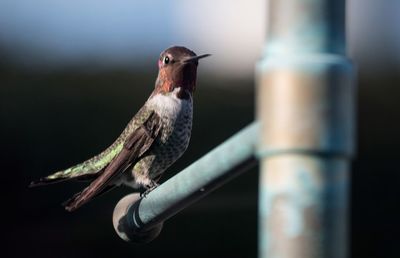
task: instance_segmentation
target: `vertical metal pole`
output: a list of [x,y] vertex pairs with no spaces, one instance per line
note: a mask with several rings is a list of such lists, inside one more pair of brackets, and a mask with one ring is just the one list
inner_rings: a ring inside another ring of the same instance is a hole
[[259,258],[287,258],[346,257],[347,247],[347,217],[349,174],[349,160],[353,154],[354,138],[354,71],[350,62],[345,56],[345,32],[344,28],[345,0],[269,0],[269,31],[263,59],[257,66],[257,106],[257,116],[261,123],[261,137],[258,148],[258,155],[260,159],[259,238]]

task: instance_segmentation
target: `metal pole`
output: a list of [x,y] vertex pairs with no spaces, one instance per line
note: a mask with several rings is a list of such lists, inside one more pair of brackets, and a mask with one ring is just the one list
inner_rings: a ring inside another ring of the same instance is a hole
[[127,241],[142,243],[148,242],[154,239],[160,233],[163,221],[167,219],[228,181],[251,166],[256,164],[255,153],[255,147],[258,136],[259,127],[258,123],[254,122],[236,134],[176,175],[152,191],[145,198],[140,198],[139,194],[131,194],[122,199],[117,205],[114,211],[113,221],[114,227],[120,237]]
[[354,71],[351,63],[345,56],[345,32],[344,28],[345,0],[269,0],[269,31],[263,59],[257,66],[257,115],[261,125],[258,155],[260,159],[259,238],[259,258],[289,258],[346,257],[347,249],[347,218],[349,175],[349,161],[354,151]]

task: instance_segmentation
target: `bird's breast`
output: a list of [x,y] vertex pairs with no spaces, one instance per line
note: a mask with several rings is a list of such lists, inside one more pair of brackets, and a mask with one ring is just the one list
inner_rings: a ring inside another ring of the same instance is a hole
[[154,109],[161,118],[162,127],[160,136],[156,141],[154,148],[151,152],[155,155],[154,170],[165,169],[178,159],[183,154],[187,147],[191,136],[193,111],[192,98],[182,99],[178,98],[175,91],[165,95],[157,95],[153,97],[153,101]]
[[193,109],[192,101],[192,97],[182,99],[178,97],[179,92],[181,88],[177,88],[173,91],[165,94],[160,93],[155,95],[150,99],[148,103],[151,107],[160,117],[162,121],[164,129],[164,134],[170,134],[175,127],[180,127],[182,122],[187,123],[192,121],[192,107]]
[[192,127],[192,115],[193,108],[191,96],[185,99],[181,99],[177,97],[176,92],[173,91],[167,94],[157,94],[151,97],[146,104],[150,109],[155,111],[160,116],[162,124],[160,134],[151,147],[145,156],[140,159],[134,166],[132,172],[132,177],[134,180],[127,183],[129,185],[146,185],[149,181],[157,178],[184,153],[189,143]]

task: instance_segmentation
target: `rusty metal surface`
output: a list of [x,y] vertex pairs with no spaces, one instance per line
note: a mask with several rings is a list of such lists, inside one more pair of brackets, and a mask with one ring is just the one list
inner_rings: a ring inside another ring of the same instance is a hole
[[269,172],[261,174],[260,183],[264,188],[260,197],[261,208],[260,227],[260,239],[263,257],[345,257],[346,253],[347,221],[346,217],[348,205],[347,200],[349,179],[348,174],[348,163],[342,158],[316,158],[310,155],[288,154],[270,157],[261,164],[261,169]]
[[317,61],[312,55],[307,59],[277,59],[268,57],[258,68],[263,71],[259,78],[259,84],[264,86],[258,88],[257,100],[258,109],[263,111],[258,113],[258,118],[262,121],[262,130],[268,132],[261,137],[262,145],[262,151],[267,155],[271,155],[276,152],[284,151],[289,148],[293,150],[326,152],[349,156],[354,152],[354,130],[353,126],[354,118],[354,107],[355,91],[353,86],[354,78],[354,72],[350,62],[345,58],[325,58],[322,54]]
[[345,56],[345,33],[344,26],[345,0],[269,0],[269,31],[262,61],[257,66],[257,117],[260,122],[260,139],[258,147],[258,155],[260,159],[259,224],[259,258],[344,258],[347,254],[347,225],[349,177],[349,161],[354,154],[355,89],[353,64]]

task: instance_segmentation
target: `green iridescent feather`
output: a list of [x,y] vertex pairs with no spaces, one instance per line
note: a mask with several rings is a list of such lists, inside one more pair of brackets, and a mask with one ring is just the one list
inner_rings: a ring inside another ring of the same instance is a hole
[[131,120],[125,129],[117,139],[114,143],[105,150],[92,158],[85,161],[81,163],[64,170],[62,170],[43,178],[36,182],[32,182],[31,186],[55,182],[75,178],[93,175],[95,175],[104,169],[121,150],[125,141],[129,135],[133,132],[142,124],[148,119],[152,112],[145,104]]

